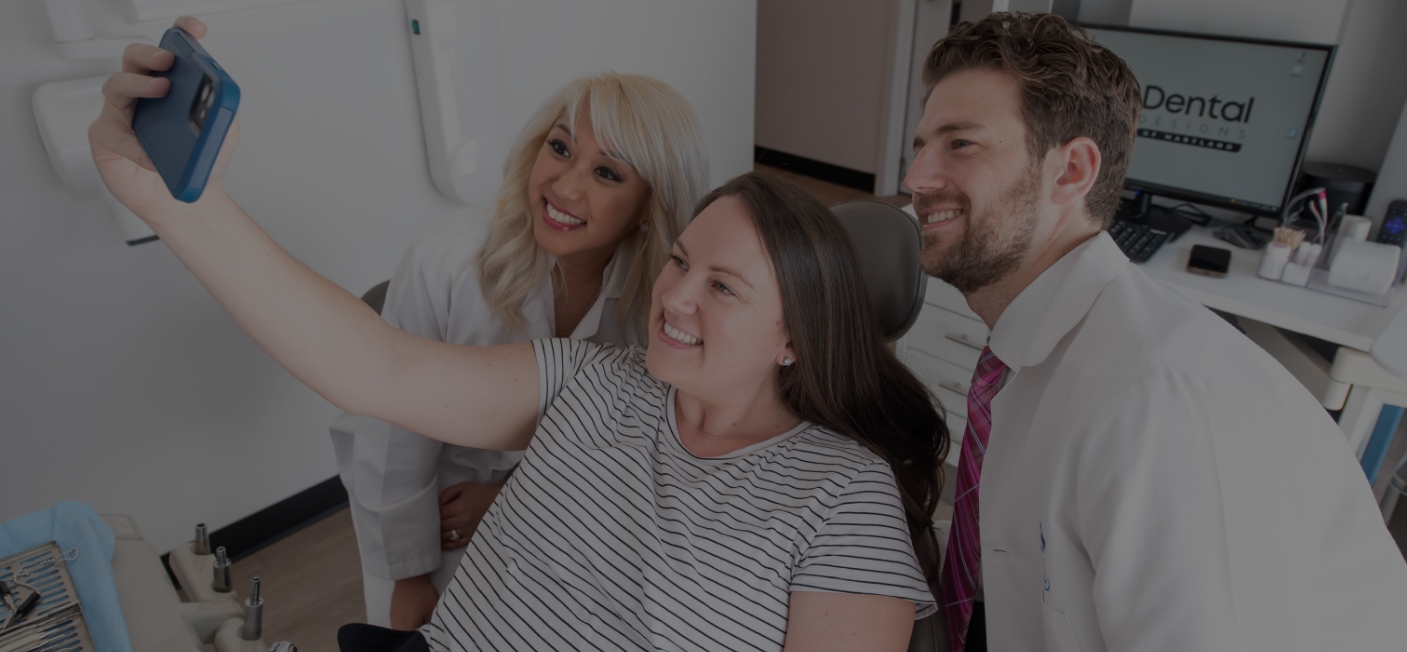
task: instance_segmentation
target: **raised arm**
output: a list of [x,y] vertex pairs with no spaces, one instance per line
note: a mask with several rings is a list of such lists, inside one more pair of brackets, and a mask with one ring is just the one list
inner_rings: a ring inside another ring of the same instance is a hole
[[[310,270],[281,249],[225,192],[221,178],[240,134],[237,120],[230,129],[201,199],[191,205],[173,199],[130,127],[137,97],[163,97],[170,82],[148,76],[150,71],[169,69],[175,55],[150,46],[132,45],[123,55],[123,72],[114,74],[103,87],[106,102],[89,132],[94,159],[105,182],[119,200],[150,225],[168,247],[263,349],[298,379],[338,407],[353,413],[372,416],[449,443],[498,450],[522,450],[530,439],[538,405],[538,377],[535,356],[529,343],[495,347],[472,347],[447,344],[410,335],[388,325],[356,297]],[[198,38],[205,35],[204,24],[185,16],[175,23]]]

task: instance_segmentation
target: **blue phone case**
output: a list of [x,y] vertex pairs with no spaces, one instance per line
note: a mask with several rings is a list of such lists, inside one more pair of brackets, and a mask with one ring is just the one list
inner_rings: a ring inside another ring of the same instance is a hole
[[225,136],[234,118],[240,99],[239,87],[191,35],[179,28],[170,28],[163,37],[159,47],[175,53],[175,61],[167,72],[154,72],[153,76],[170,78],[170,90],[164,98],[139,98],[134,111],[133,129],[173,196],[184,202],[194,202],[201,196]]

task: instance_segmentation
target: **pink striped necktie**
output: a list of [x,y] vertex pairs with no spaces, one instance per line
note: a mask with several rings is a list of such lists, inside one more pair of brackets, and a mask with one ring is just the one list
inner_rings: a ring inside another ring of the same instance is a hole
[[981,470],[991,426],[990,402],[997,392],[1002,374],[1008,368],[992,352],[988,346],[983,348],[967,397],[968,420],[961,448],[957,477],[952,525],[940,581],[940,589],[947,619],[951,651],[960,652],[964,649],[980,574],[980,541],[978,523],[978,501]]

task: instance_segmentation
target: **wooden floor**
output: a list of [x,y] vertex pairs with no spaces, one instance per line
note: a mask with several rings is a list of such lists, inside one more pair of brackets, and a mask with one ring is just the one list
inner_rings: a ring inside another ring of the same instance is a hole
[[292,641],[301,652],[336,652],[336,631],[343,624],[365,621],[365,605],[362,590],[360,559],[349,510],[345,509],[232,564],[232,582],[241,596],[247,596],[252,577],[259,577],[265,606],[263,618],[263,640],[270,644],[276,641]]
[[[366,621],[359,556],[349,511],[345,509],[232,564],[232,580],[241,595],[247,595],[251,579],[256,576],[261,579],[261,592],[265,602],[263,640],[269,643],[286,640],[294,643],[301,652],[336,652],[336,630],[343,624]],[[873,194],[809,178],[777,168],[757,166],[757,170],[778,175],[797,183],[829,206],[843,201],[874,198]],[[909,204],[907,194],[879,199],[897,206]],[[938,516],[947,519],[952,508],[942,504]]]

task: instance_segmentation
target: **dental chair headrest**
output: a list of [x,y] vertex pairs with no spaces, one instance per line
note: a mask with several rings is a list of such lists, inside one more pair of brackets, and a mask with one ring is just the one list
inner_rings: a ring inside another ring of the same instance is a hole
[[902,337],[914,323],[922,307],[926,291],[926,276],[919,267],[919,254],[922,244],[920,229],[916,220],[898,208],[875,200],[856,200],[840,203],[831,209],[849,233],[872,304],[877,314],[885,341],[892,342]]

